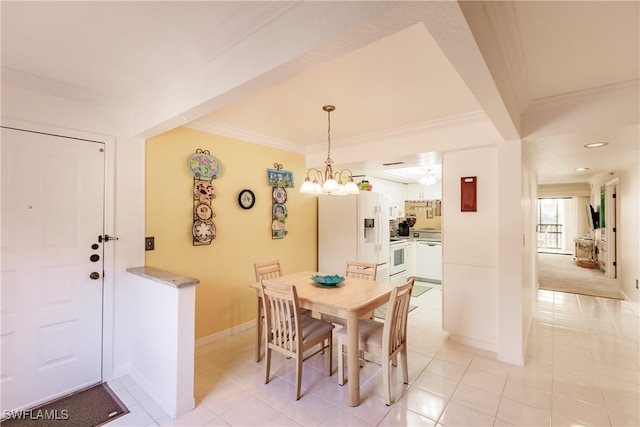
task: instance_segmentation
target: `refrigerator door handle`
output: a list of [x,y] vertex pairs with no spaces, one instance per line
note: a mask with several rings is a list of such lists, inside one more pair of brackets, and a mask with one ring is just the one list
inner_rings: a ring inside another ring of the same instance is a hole
[[376,206],[376,213],[378,224],[379,224],[378,229],[376,245],[376,252],[379,254],[381,250],[382,238],[382,215],[381,208],[380,206]]

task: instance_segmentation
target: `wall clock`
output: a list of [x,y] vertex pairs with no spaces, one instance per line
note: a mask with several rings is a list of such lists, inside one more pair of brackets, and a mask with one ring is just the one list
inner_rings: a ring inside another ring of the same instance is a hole
[[239,205],[244,209],[250,209],[254,206],[255,202],[255,197],[254,193],[250,190],[248,189],[244,189],[239,193],[238,200]]

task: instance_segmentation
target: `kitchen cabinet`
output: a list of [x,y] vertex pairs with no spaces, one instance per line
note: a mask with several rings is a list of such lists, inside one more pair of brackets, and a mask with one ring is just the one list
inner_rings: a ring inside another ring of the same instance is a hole
[[417,242],[416,261],[416,276],[431,282],[441,283],[442,279],[442,246],[441,242],[419,241]]
[[441,183],[439,180],[438,183],[430,186],[426,186],[416,183],[408,184],[406,191],[406,199],[409,200],[442,199],[442,189]]
[[407,273],[408,277],[416,276],[416,254],[417,242],[409,240],[407,249],[406,256]]

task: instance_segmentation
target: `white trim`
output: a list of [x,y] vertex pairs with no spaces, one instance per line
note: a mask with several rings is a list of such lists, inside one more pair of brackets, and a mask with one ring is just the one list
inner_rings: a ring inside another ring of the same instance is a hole
[[257,144],[272,147],[286,151],[303,154],[304,150],[297,144],[291,143],[284,140],[269,137],[245,130],[218,123],[195,121],[184,125],[185,127],[232,138]]
[[[115,174],[115,137],[111,136],[39,123],[25,121],[12,118],[0,117],[0,125],[4,127],[27,131],[97,142],[105,144],[104,209],[103,227],[105,234],[114,229],[114,216],[115,196],[114,192]],[[104,253],[103,268],[104,272],[103,281],[103,299],[101,376],[103,381],[108,381],[112,379],[114,341],[113,337],[114,323],[114,298],[115,256],[113,244],[104,246]]]
[[[332,143],[336,148],[341,147],[362,144],[367,144],[373,141],[392,141],[404,135],[412,135],[433,132],[434,130],[449,129],[454,129],[467,126],[471,124],[482,123],[486,122],[488,119],[484,111],[476,111],[423,122],[366,134],[350,138],[346,138]],[[326,144],[318,144],[312,147],[326,147]]]
[[517,23],[518,21],[514,6],[512,2],[484,2],[483,4],[489,20],[492,26],[493,33],[496,37],[497,45],[508,71],[508,82],[517,101],[521,112],[531,101],[531,89],[529,83],[530,81],[523,53],[521,37]]
[[116,139],[112,136],[93,133],[75,129],[71,129],[40,123],[30,122],[12,118],[4,117],[0,117],[0,125],[4,127],[27,131],[60,136],[69,138],[80,139],[95,142],[99,142],[107,144],[113,144]]
[[239,332],[242,332],[256,326],[255,325],[255,319],[250,321],[216,333],[207,336],[199,339],[195,341],[195,348],[197,349],[203,346],[214,342],[219,339],[224,337],[231,336]]
[[557,95],[542,98],[534,99],[526,110],[521,114],[524,116],[530,113],[538,111],[543,111],[566,106],[580,105],[586,102],[596,101],[628,96],[637,96],[640,86],[640,80],[633,80],[624,82],[613,84]]
[[498,355],[497,350],[497,346],[494,344],[454,334],[449,334],[449,340],[456,343],[465,345],[485,350],[494,354],[497,361]]

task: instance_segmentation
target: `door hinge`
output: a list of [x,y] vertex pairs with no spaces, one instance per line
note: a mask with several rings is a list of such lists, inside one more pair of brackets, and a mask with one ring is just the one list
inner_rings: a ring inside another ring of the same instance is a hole
[[120,238],[116,237],[110,236],[106,234],[104,235],[100,235],[98,236],[98,240],[100,243],[104,241],[105,242],[107,242],[111,240],[117,240]]
[[614,228],[613,226],[612,231],[615,233],[617,231],[615,226]]
[[615,260],[613,263],[614,268],[615,267],[617,267],[617,263]]

